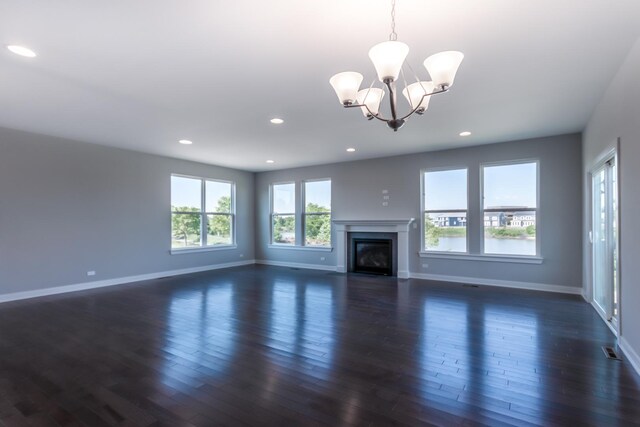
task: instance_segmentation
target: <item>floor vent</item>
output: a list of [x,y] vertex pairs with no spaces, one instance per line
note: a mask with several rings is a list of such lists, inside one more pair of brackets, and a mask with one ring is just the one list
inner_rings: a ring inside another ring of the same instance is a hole
[[467,284],[463,284],[462,286],[464,287],[473,288],[479,288],[479,285]]
[[608,359],[611,359],[620,361],[621,359],[616,352],[612,347],[603,346],[602,349]]

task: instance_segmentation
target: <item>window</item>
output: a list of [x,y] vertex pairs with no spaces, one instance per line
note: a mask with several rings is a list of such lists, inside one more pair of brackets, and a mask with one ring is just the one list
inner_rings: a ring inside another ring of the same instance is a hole
[[467,252],[467,169],[454,169],[450,170],[425,171],[423,175],[423,237],[424,241],[423,248],[427,251],[450,252]]
[[303,221],[304,227],[304,245],[309,246],[331,246],[331,180],[304,181],[304,198],[305,202],[304,207]]
[[234,244],[234,183],[173,175],[171,175],[171,201],[172,221],[171,231],[172,241],[171,245],[172,249],[176,249],[229,246]]
[[538,166],[537,162],[483,166],[483,173],[484,253],[489,254],[520,255],[537,256],[536,228],[538,187],[537,182]]
[[295,207],[296,203],[295,196],[295,183],[291,182],[292,183],[272,184],[271,198],[272,196],[271,204],[272,244],[278,244],[295,245],[296,240],[295,225]]

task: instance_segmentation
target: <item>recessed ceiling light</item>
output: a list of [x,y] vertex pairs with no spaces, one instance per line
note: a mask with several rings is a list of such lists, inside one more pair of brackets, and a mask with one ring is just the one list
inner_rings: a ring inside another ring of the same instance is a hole
[[354,148],[347,148],[346,151],[349,152],[354,152],[357,150]]
[[180,144],[187,145],[191,145],[193,142],[190,140],[182,139],[178,141]]
[[280,124],[284,123],[284,120],[280,118],[273,118],[269,121],[273,124]]
[[272,164],[276,162],[273,160],[266,160],[266,163]]
[[37,56],[35,52],[28,48],[22,46],[16,45],[7,45],[7,49],[11,51],[13,53],[22,56],[32,58]]
[[459,134],[459,135],[464,137],[466,136],[470,136],[471,134],[472,133],[468,131],[464,131]]

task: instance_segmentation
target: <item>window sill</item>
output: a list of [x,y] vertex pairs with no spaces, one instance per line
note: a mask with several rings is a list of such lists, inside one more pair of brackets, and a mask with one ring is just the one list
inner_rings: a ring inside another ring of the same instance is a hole
[[193,248],[171,249],[171,255],[178,255],[205,252],[215,251],[228,250],[236,249],[237,245],[225,245],[202,247]]
[[309,246],[290,245],[280,244],[269,244],[268,247],[270,249],[279,249],[290,250],[307,251],[330,252],[332,253],[333,247]]
[[457,253],[431,252],[420,251],[419,256],[423,258],[445,259],[454,260],[476,261],[491,262],[517,263],[528,264],[543,264],[544,258],[537,256],[498,255],[485,255],[462,253]]

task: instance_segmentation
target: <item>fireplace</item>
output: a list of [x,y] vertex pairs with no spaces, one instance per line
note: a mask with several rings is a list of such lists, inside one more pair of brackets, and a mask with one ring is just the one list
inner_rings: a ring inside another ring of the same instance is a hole
[[393,275],[392,239],[370,239],[354,238],[352,239],[353,269],[354,272],[386,275]]
[[392,275],[401,278],[409,278],[409,230],[414,218],[408,219],[364,219],[354,220],[336,219],[332,221],[335,227],[336,237],[336,255],[337,263],[336,270],[341,273],[352,272],[353,268],[352,244],[351,240],[353,237],[383,239],[392,238]]
[[348,271],[352,272],[373,274],[393,276],[397,276],[397,233],[359,232],[348,233]]

